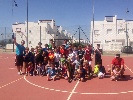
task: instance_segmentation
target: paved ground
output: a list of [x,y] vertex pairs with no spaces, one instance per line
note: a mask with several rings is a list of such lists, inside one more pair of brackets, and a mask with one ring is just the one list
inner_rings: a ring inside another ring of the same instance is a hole
[[[119,100],[132,100],[133,96],[133,85],[132,87],[133,81],[133,60],[132,62],[133,57],[129,56],[124,57],[125,61],[125,69],[126,69],[125,73],[125,77],[123,80],[115,82],[110,81],[110,80],[109,76],[105,76],[107,77],[103,79],[93,78],[89,79],[85,82],[73,81],[72,83],[68,83],[66,80],[62,79],[55,81],[50,81],[50,82],[46,80],[46,76],[42,77],[38,76],[34,76],[30,77],[30,76],[17,75],[17,71],[15,66],[14,65],[14,54],[1,53],[0,56],[0,71],[1,69],[0,78],[0,100],[37,100],[41,99],[48,100],[89,100],[87,99],[96,100],[98,99],[103,100],[114,100],[112,99]],[[110,67],[110,63],[111,59],[115,56],[103,56],[103,64],[106,68]]]

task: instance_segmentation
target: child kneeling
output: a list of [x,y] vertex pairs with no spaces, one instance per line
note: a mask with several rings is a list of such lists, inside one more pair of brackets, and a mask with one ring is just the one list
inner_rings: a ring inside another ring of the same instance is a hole
[[56,78],[56,72],[55,67],[53,63],[52,64],[51,62],[50,67],[47,71],[47,80],[49,81],[54,80],[55,82]]

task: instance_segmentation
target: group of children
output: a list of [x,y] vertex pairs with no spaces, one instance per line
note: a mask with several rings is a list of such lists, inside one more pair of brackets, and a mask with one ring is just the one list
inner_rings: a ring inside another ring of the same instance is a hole
[[[78,80],[85,81],[85,79],[93,75],[94,76],[96,76],[100,78],[104,78],[106,73],[104,66],[102,66],[101,53],[102,55],[102,53],[99,48],[101,46],[97,45],[97,47],[94,51],[91,46],[92,45],[88,45],[84,48],[80,47],[82,46],[74,47],[69,44],[69,45],[66,43],[58,47],[57,47],[53,44],[53,41],[52,40],[50,45],[46,44],[44,49],[40,46],[43,44],[39,43],[38,42],[38,46],[35,49],[33,48],[32,47],[30,51],[28,47],[25,48],[25,53],[23,57],[24,59],[23,63],[24,69],[24,74],[27,75],[33,76],[36,75],[43,76],[47,76],[47,81],[54,80],[54,81],[58,78],[63,78],[67,80],[70,82],[73,80]],[[114,74],[111,78],[112,80],[116,79],[116,74],[118,77],[117,70],[119,69],[113,70]],[[93,55],[95,55],[95,65],[93,69],[91,63],[91,61],[92,63]]]

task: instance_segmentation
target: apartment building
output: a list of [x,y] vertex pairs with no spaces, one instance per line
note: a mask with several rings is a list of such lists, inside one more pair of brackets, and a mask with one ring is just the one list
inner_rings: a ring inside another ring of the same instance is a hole
[[[101,49],[103,49],[103,51],[120,51],[122,46],[133,46],[133,20],[130,20],[118,19],[116,15],[114,16],[105,16],[105,19],[102,21],[91,21],[91,29],[90,40],[92,44],[93,42],[93,46],[96,47],[97,44],[100,44],[101,45]],[[94,28],[93,26],[94,24]]]
[[[54,40],[56,45],[58,45],[62,44],[64,39],[68,39],[71,40],[72,36],[70,35],[71,34],[66,31],[68,30],[64,30],[61,26],[56,26],[55,21],[53,20],[38,20],[38,22],[28,22],[28,47],[36,47],[39,41],[40,43],[41,41],[43,47],[45,43],[46,45],[46,43],[49,44],[49,40],[52,39]],[[24,23],[16,23],[12,25],[13,33],[15,33],[16,39],[16,40],[19,44],[21,41],[21,40],[25,40],[27,45],[27,22]]]

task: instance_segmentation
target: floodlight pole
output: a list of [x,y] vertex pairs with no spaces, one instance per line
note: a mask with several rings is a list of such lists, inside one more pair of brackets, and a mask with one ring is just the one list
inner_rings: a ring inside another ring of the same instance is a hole
[[94,47],[93,40],[94,28],[94,0],[93,1],[93,21],[92,25],[93,23],[92,30],[92,47]]
[[41,25],[40,27],[40,43],[41,41]]
[[[126,21],[126,32],[127,44],[127,53],[129,49],[128,48],[128,38],[129,38],[127,30],[127,18]],[[128,7],[126,12],[128,15],[129,12]]]
[[80,25],[78,29],[79,29],[79,46],[80,44]]
[[27,48],[28,46],[28,0],[27,1],[27,40],[26,38],[27,42]]

